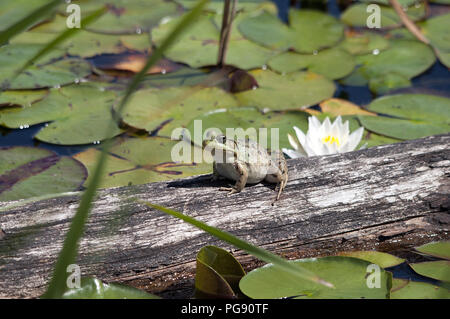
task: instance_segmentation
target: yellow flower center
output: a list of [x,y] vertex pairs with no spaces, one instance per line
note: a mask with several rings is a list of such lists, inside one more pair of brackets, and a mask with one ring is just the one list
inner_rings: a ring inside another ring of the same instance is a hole
[[327,136],[323,138],[322,137],[322,142],[325,143],[327,143],[331,145],[334,143],[336,143],[337,146],[340,146],[340,143],[338,138],[334,136],[329,135]]

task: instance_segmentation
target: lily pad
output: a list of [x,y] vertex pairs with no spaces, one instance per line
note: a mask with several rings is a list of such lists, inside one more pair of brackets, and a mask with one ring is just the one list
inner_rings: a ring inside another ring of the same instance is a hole
[[417,282],[400,279],[393,279],[393,286],[391,292],[391,299],[450,299],[450,290],[423,282]]
[[[108,12],[88,27],[87,30],[98,33],[111,34],[139,34],[149,32],[151,28],[157,25],[165,17],[177,14],[178,10],[178,6],[172,1],[156,0],[135,0],[131,1],[125,0],[97,0],[93,1],[83,1],[80,5],[84,14],[91,12],[98,9],[103,5],[108,5]],[[62,14],[66,14],[64,5],[63,7]]]
[[[423,33],[430,41],[432,46],[436,49],[439,60],[446,66],[450,69],[450,36],[448,32],[450,28],[450,14],[443,15],[437,16],[427,20],[420,24],[420,27]],[[450,4],[450,2],[447,3]]]
[[106,284],[95,278],[81,278],[80,288],[75,288],[69,289],[63,294],[62,299],[160,299],[160,297],[147,293],[145,291],[123,285],[111,283],[112,284]]
[[196,273],[195,282],[195,298],[235,298],[239,292],[239,281],[246,274],[239,262],[227,251],[215,246],[206,246],[201,249],[197,255]]
[[311,54],[319,50],[333,46],[343,37],[344,26],[333,17],[319,11],[290,9],[289,14],[289,25],[284,24],[277,16],[266,11],[249,16],[239,24],[239,29],[245,37],[269,48],[283,51],[291,48],[298,52]]
[[[236,129],[234,133],[239,134],[238,128],[242,129],[244,134],[268,148],[272,147],[272,137],[279,144],[278,148],[286,147],[290,147],[287,134],[291,132],[293,125],[306,130],[308,126],[308,114],[300,111],[294,111],[279,113],[275,112],[261,113],[258,109],[251,107],[240,107],[242,108],[224,109],[206,113],[194,119],[187,125],[187,129],[190,133],[191,138],[197,145],[201,145],[203,136],[195,136],[196,129],[195,122],[201,120],[202,131],[213,128],[219,129],[223,134],[227,134],[227,128]],[[263,130],[260,132],[260,128],[267,128],[267,138]],[[277,129],[278,133],[274,132],[275,136],[272,133],[272,129]]]
[[[346,24],[352,27],[367,27],[367,20],[372,13],[366,11],[367,9],[367,4],[361,3],[357,3],[359,4],[354,4],[349,7],[343,12],[341,16],[341,20]],[[380,16],[381,14],[380,24],[381,28],[392,27],[401,25],[401,21],[394,9],[388,6],[380,5]],[[426,8],[424,3],[421,3],[416,6],[407,7],[407,11],[405,12],[412,21],[416,21],[422,19],[426,14]]]
[[357,32],[352,30],[350,31],[346,31],[344,40],[338,45],[338,47],[345,50],[351,54],[356,55],[362,55],[377,52],[381,52],[389,47],[389,40],[385,37],[379,34],[371,32]]
[[322,112],[326,114],[331,116],[358,115],[365,115],[376,116],[376,114],[363,109],[357,105],[349,101],[337,98],[332,98],[324,101],[319,104]]
[[[98,34],[81,30],[78,34],[64,41],[59,47],[63,51],[71,56],[90,57],[102,54],[116,54],[124,52],[128,50],[141,51],[145,51],[150,50],[151,46],[148,34],[132,35],[114,35]],[[13,39],[10,43],[29,44],[46,44],[53,40],[57,35],[51,33],[47,33],[32,31],[22,33]]]
[[31,1],[27,0],[17,0],[13,1],[0,1],[0,32],[5,30],[12,26],[15,23],[21,20],[39,8],[45,5],[50,1],[46,0],[35,0]]
[[421,275],[445,282],[450,282],[450,261],[444,260],[439,261],[434,261],[417,263],[413,263],[409,264],[415,272]]
[[183,67],[169,74],[161,74],[149,75],[141,82],[141,86],[145,88],[162,88],[184,86],[194,86],[199,85],[207,87],[214,86],[222,87],[229,80],[227,76],[220,71],[212,72],[202,69],[194,69],[187,67]]
[[[250,12],[260,8],[262,4],[267,7],[272,6],[274,11],[276,11],[276,8],[273,3],[268,2],[264,0],[241,0],[237,1],[236,10],[239,11],[248,11]],[[220,14],[223,13],[224,0],[210,0],[206,5],[204,9],[206,11],[218,13]],[[175,0],[175,2],[180,3],[184,8],[189,9],[193,8],[197,2],[196,0]]]
[[[175,61],[185,63],[194,68],[218,64],[217,63],[219,48],[220,30],[222,15],[217,15],[213,16],[205,14],[197,19],[195,23],[180,36],[177,42],[165,51],[164,55],[168,58]],[[260,68],[265,65],[269,58],[275,55],[277,52],[263,47],[252,42],[243,37],[239,32],[236,27],[246,14],[240,13],[233,22],[227,51],[225,63],[243,69]],[[156,28],[152,30],[152,39],[155,45],[159,46],[166,37],[177,24],[182,17],[179,17],[163,23]]]
[[368,148],[381,145],[392,144],[397,143],[403,141],[401,140],[388,137],[371,132],[367,132],[363,138],[361,142],[361,146],[365,144],[366,144],[367,149]]
[[17,146],[13,147],[4,147],[0,148],[0,201],[9,201],[49,194],[65,192],[78,190],[86,178],[87,174],[86,170],[80,162],[69,157],[61,157],[49,150],[30,147]]
[[[20,107],[6,108],[0,110],[0,125],[12,128],[26,127],[40,123],[49,122],[53,122],[40,130],[35,137],[42,141],[55,144],[71,145],[91,143],[105,139],[106,129],[112,120],[112,108],[114,100],[116,96],[114,92],[107,90],[103,87],[97,87],[86,84],[69,86],[59,89],[51,89],[49,95],[44,99],[33,104]],[[121,134],[121,130],[117,127],[113,135]]]
[[25,70],[11,83],[10,81],[19,69],[41,49],[41,45],[31,44],[11,44],[0,47],[0,65],[2,65],[2,71],[0,74],[0,87],[11,89],[29,89],[44,88],[64,85],[73,83],[91,73],[91,68],[89,63],[83,60],[75,58],[68,58],[60,60],[51,61],[52,58],[62,56],[61,51],[55,50],[50,53]]
[[254,270],[250,272],[241,280],[240,285],[241,291],[249,297],[257,299],[271,299],[289,297],[289,298],[310,299],[314,299],[318,298],[322,299],[353,298],[369,298],[384,299],[389,297],[389,291],[391,287],[391,274],[379,268],[379,288],[369,288],[368,283],[372,278],[367,276],[374,275],[370,262],[355,258],[338,256],[330,256],[332,257],[315,258],[292,261],[291,262],[312,271],[325,280],[332,283],[335,287],[334,289],[318,285],[305,280],[300,281],[285,272],[281,271],[276,267],[270,264],[266,266]]
[[233,96],[218,88],[188,87],[172,87],[163,89],[144,89],[135,93],[131,99],[123,116],[123,121],[130,126],[152,132],[158,130],[158,135],[171,136],[172,130],[187,124],[190,120],[199,116],[209,111],[222,108],[229,108],[236,107],[237,103]]
[[284,75],[280,75],[268,70],[256,70],[248,72],[257,80],[259,87],[252,90],[239,93],[235,95],[242,105],[255,106],[261,109],[283,110],[292,109],[302,109],[316,104],[328,98],[332,97],[336,88],[333,82],[325,77],[311,72],[294,72]]
[[33,103],[43,99],[48,94],[48,90],[22,90],[18,91],[8,91],[0,92],[0,108],[5,107],[30,105]]
[[423,72],[433,65],[435,61],[435,57],[431,48],[421,42],[408,40],[392,40],[390,43],[390,48],[384,51],[379,52],[375,52],[371,54],[356,56],[357,62],[360,66],[349,76],[341,80],[342,84],[353,85],[365,85],[368,83],[372,90],[376,90],[381,87],[383,91],[387,88],[391,89],[396,87],[395,84],[403,88],[409,80]]
[[[181,158],[192,159],[197,151],[202,156],[202,149],[195,150],[188,142],[173,141],[167,138],[157,137],[147,137],[145,138],[117,138],[114,146],[110,149],[105,171],[106,173],[100,185],[101,188],[135,185],[168,180],[209,173],[213,172],[211,164],[190,161],[182,162],[173,162],[177,159],[172,157],[172,152]],[[100,151],[95,148],[90,148],[85,151],[75,155],[74,158],[81,162],[87,167],[89,174],[86,183],[90,180],[92,172],[96,164]],[[182,152],[186,149],[186,153]]]
[[450,241],[441,241],[439,242],[433,242],[414,248],[419,252],[428,255],[436,257],[445,259],[450,260]]
[[300,54],[292,52],[285,52],[269,60],[268,65],[272,70],[282,73],[287,73],[304,69],[308,69],[312,72],[323,75],[330,79],[338,79],[347,76],[352,72],[356,65],[356,63],[352,55],[338,48],[333,48],[321,51],[317,54],[310,55]]
[[375,251],[351,251],[347,252],[340,252],[338,256],[345,256],[358,258],[378,265],[383,268],[387,268],[395,266],[400,264],[404,262],[405,260],[397,257],[393,255],[387,253]]

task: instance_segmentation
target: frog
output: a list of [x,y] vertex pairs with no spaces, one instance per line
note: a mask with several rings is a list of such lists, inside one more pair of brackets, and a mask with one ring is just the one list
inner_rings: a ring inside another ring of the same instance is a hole
[[214,158],[212,180],[216,180],[220,178],[226,178],[230,180],[236,181],[235,185],[230,187],[221,187],[219,191],[229,191],[228,195],[241,192],[247,184],[256,184],[263,181],[271,183],[277,183],[278,193],[272,204],[280,199],[281,194],[286,186],[288,179],[288,172],[286,160],[282,152],[276,150],[268,151],[258,143],[252,139],[248,138],[230,138],[223,135],[212,135],[203,141],[203,147],[209,150]]

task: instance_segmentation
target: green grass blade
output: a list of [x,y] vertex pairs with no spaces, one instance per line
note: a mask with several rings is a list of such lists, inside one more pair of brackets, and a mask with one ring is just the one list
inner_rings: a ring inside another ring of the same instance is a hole
[[180,219],[204,231],[217,238],[227,242],[238,248],[243,250],[263,261],[273,264],[283,270],[295,276],[300,279],[304,279],[312,281],[318,284],[321,284],[331,288],[335,288],[332,284],[322,279],[307,269],[301,268],[290,263],[286,260],[268,251],[248,243],[229,233],[208,225],[193,218],[173,210],[151,203],[139,201],[150,207],[158,210]]
[[49,14],[49,10],[50,12],[60,4],[65,2],[62,0],[54,0],[43,6],[37,9],[21,20],[17,22],[11,26],[7,29],[0,33],[0,45],[7,43],[10,39],[17,35],[26,30],[40,19],[44,17]]
[[[78,243],[84,231],[84,226],[91,208],[94,197],[102,176],[107,158],[107,154],[111,144],[111,139],[107,139],[102,145],[102,150],[93,172],[92,178],[81,198],[81,202],[73,219],[68,232],[54,269],[53,275],[47,290],[42,298],[60,298],[66,289],[66,281],[67,275],[66,270],[68,265],[74,263],[76,259],[78,248]],[[194,8],[185,16],[168,36],[161,45],[149,58],[143,69],[133,78],[128,86],[125,94],[120,103],[116,113],[116,120],[118,120],[124,109],[129,98],[136,89],[150,67],[162,57],[164,52],[176,39],[181,32],[200,15],[202,9],[209,0],[200,0]],[[111,136],[116,124],[112,121],[105,136]]]

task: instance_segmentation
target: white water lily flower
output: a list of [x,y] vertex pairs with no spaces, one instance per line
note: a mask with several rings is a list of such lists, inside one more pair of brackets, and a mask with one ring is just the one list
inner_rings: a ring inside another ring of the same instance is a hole
[[350,134],[349,125],[349,120],[342,124],[342,120],[339,115],[331,125],[330,119],[327,117],[322,124],[314,115],[308,118],[309,125],[306,136],[298,127],[293,126],[297,136],[297,140],[288,133],[288,138],[290,143],[294,149],[290,149],[282,148],[283,152],[291,158],[295,158],[308,156],[325,155],[353,151],[360,142],[364,131],[362,126]]

